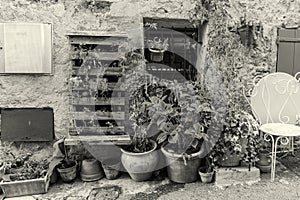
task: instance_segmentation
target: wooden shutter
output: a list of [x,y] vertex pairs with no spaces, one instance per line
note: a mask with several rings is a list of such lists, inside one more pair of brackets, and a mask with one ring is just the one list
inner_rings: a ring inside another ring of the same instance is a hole
[[284,72],[289,74],[294,75],[298,72],[300,72],[300,29],[279,29],[278,38],[278,42],[277,71],[280,72]]
[[[102,85],[98,85],[94,88],[95,96],[89,95],[84,95],[84,93],[92,91],[79,85],[71,87],[72,96],[71,100],[72,114],[72,118],[74,122],[74,126],[70,127],[69,136],[65,141],[65,145],[76,145],[86,141],[90,144],[95,144],[111,145],[111,143],[122,145],[126,145],[131,143],[130,137],[126,129],[126,120],[128,117],[126,110],[127,101],[124,89],[118,87],[117,82],[122,80],[123,70],[119,62],[120,58],[125,56],[126,51],[125,47],[127,43],[128,37],[126,34],[117,34],[88,31],[83,32],[75,32],[68,34],[71,46],[72,78],[77,77],[83,80],[87,78],[89,82],[91,81],[96,83],[97,78],[105,78],[107,81],[107,88],[104,89]],[[106,123],[115,121],[120,122],[113,128],[109,128]],[[86,56],[90,54],[95,56],[93,57]],[[85,112],[87,108],[91,112]],[[85,56],[80,54],[86,52]],[[91,124],[86,122],[94,122]]]

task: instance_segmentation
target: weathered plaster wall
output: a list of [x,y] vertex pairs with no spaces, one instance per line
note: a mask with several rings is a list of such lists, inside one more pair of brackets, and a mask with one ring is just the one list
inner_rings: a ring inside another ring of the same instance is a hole
[[135,42],[142,35],[136,31],[140,26],[141,22],[140,15],[168,17],[187,17],[187,12],[190,8],[186,1],[167,1],[163,0],[143,1],[138,2],[133,0],[129,1],[99,1],[101,6],[92,6],[88,7],[90,1],[79,0],[79,1],[70,0],[66,1],[60,0],[56,1],[44,0],[17,0],[11,1],[5,0],[0,2],[0,22],[49,22],[53,23],[53,28],[54,74],[49,76],[29,75],[16,75],[0,76],[0,82],[1,90],[0,107],[51,107],[54,109],[55,121],[55,133],[57,137],[66,136],[69,123],[68,86],[68,79],[70,66],[68,53],[69,49],[68,40],[66,36],[68,32],[80,30],[89,30],[121,32],[128,31]]
[[[209,18],[208,48],[208,55],[211,59],[214,67],[218,67],[224,76],[230,75],[235,78],[229,80],[227,84],[232,85],[228,92],[232,92],[233,96],[240,91],[240,86],[258,74],[267,73],[275,70],[276,56],[276,37],[277,28],[284,24],[289,25],[300,25],[300,14],[299,1],[295,0],[222,0],[218,1],[198,0],[145,0],[141,1],[131,0],[109,0],[105,1],[83,0],[1,0],[0,5],[0,22],[53,22],[53,42],[54,74],[50,76],[26,75],[16,75],[0,76],[0,107],[53,107],[55,116],[55,134],[57,138],[67,135],[69,123],[69,99],[68,82],[70,66],[69,57],[69,44],[66,35],[69,31],[90,30],[120,32],[128,32],[133,44],[140,44],[142,32],[135,31],[142,27],[142,17],[188,18],[192,15],[199,4],[208,8],[198,11],[197,16]],[[250,49],[242,45],[238,35],[228,31],[228,26],[234,22],[238,23],[240,18],[246,15],[247,20],[261,21],[263,26],[263,36],[259,39],[259,46],[255,49]],[[238,102],[239,96],[235,98]]]
[[[221,75],[224,79],[223,83],[226,87],[228,98],[230,98],[232,107],[240,107],[244,108],[247,104],[242,92],[242,87],[251,81],[256,75],[264,75],[271,72],[274,72],[276,68],[277,48],[276,42],[277,38],[277,29],[284,26],[289,27],[299,27],[300,23],[299,19],[300,15],[300,2],[292,0],[268,0],[264,1],[252,0],[227,0],[213,1],[204,0],[198,1],[196,17],[204,17],[209,19],[209,27],[207,52],[207,56],[211,61],[209,67],[215,67],[219,69]],[[260,22],[263,28],[263,32],[257,36],[257,47],[253,48],[246,47],[241,44],[240,36],[236,33],[230,32],[228,28],[234,26],[238,26],[241,16],[247,20],[256,23]]]
[[[89,31],[91,30],[109,32],[128,32],[133,47],[139,46],[141,42],[142,31],[138,31],[142,26],[142,20],[141,16],[153,16],[181,18],[188,18],[188,12],[191,8],[190,4],[184,0],[169,1],[163,0],[138,1],[132,0],[116,1],[118,0],[96,1],[100,4],[93,5],[93,0],[2,0],[0,3],[0,22],[49,22],[53,23],[53,64],[54,71],[53,75],[47,75],[43,76],[37,75],[0,75],[0,108],[17,107],[52,107],[54,111],[55,127],[55,134],[56,138],[60,138],[68,134],[68,127],[70,122],[69,115],[69,91],[68,80],[71,66],[69,58],[69,50],[70,46],[66,36],[68,32],[77,31]],[[30,152],[38,154],[37,158],[44,158],[52,155],[51,143],[0,143],[0,160],[6,157],[5,153],[9,151],[18,152]]]

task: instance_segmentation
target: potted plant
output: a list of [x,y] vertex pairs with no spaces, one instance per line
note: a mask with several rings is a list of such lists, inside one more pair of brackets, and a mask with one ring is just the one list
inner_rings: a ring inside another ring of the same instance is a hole
[[132,179],[136,181],[142,181],[147,180],[152,177],[152,173],[156,168],[158,161],[158,156],[156,151],[157,145],[155,141],[151,140],[147,137],[147,132],[144,126],[136,126],[134,135],[132,140],[132,144],[127,148],[121,148],[122,153],[121,157],[121,161],[124,167],[129,174]]
[[168,49],[169,44],[168,43],[168,38],[162,39],[158,37],[154,37],[153,40],[148,40],[148,45],[150,53],[150,57],[152,61],[156,62],[160,62],[162,61],[164,56],[164,52]]
[[268,150],[269,145],[270,144],[262,139],[261,139],[260,143],[260,147],[258,153],[258,162],[257,160],[256,165],[260,170],[261,172],[266,173],[270,172],[271,170],[271,155],[269,148]]
[[[131,127],[133,133],[131,146],[122,149],[122,163],[124,167],[129,173],[132,179],[138,181],[146,180],[150,178],[158,163],[158,153],[156,150],[157,144],[154,140],[155,136],[157,133],[158,129],[157,125],[158,121],[162,122],[163,118],[167,116],[164,110],[159,111],[159,107],[167,106],[169,109],[171,104],[163,103],[168,99],[162,98],[165,88],[161,86],[154,79],[150,84],[147,80],[154,78],[149,74],[145,73],[142,68],[134,71],[128,74],[126,80],[126,90],[129,94],[129,100],[130,106],[129,110]],[[158,108],[157,112],[155,114],[155,108]]]
[[[174,99],[178,99],[178,102],[173,101],[173,105],[169,106],[173,109],[168,109],[157,107],[156,113],[159,113],[159,110],[168,110],[164,113],[166,120],[159,121],[159,125],[161,132],[157,139],[158,143],[161,144],[161,150],[164,155],[166,160],[169,179],[175,182],[182,183],[195,182],[198,178],[198,170],[201,163],[201,159],[204,155],[206,151],[203,144],[205,140],[206,143],[208,138],[205,133],[206,129],[207,121],[209,118],[211,108],[209,102],[200,102],[200,94],[192,92],[190,91],[196,91],[195,86],[191,83],[184,83],[182,84],[176,83],[168,87],[177,92],[173,94]],[[206,113],[205,117],[200,117],[202,113]]]
[[195,85],[189,82],[179,83],[175,81],[161,80],[143,71],[141,72],[137,71],[130,75],[126,81],[129,86],[127,90],[130,94],[130,118],[133,124],[134,130],[133,144],[132,149],[145,149],[149,143],[148,137],[155,138],[158,143],[161,147],[161,151],[164,155],[167,164],[168,174],[169,178],[174,181],[183,183],[196,181],[198,177],[198,169],[200,165],[200,157],[203,156],[204,148],[201,148],[202,143],[206,138],[205,129],[207,117],[201,118],[199,113],[210,110],[210,103],[200,101],[204,99],[196,91]]
[[37,160],[33,157],[31,153],[15,155],[8,150],[5,159],[0,161],[0,190],[3,191],[4,197],[11,197],[38,194],[46,193],[49,187],[51,174],[52,174],[53,168],[47,159]]
[[204,166],[203,166],[199,168],[199,172],[200,178],[203,183],[211,183],[213,181],[213,177],[215,172],[213,160],[213,158],[209,156],[207,156],[206,155],[205,160]]
[[67,148],[62,142],[61,145],[63,145],[64,157],[61,161],[59,165],[57,166],[57,170],[59,174],[63,181],[68,183],[72,181],[76,178],[77,174],[77,162],[73,159],[71,159],[69,154],[67,150]]
[[229,167],[239,166],[241,161],[251,164],[250,163],[257,161],[257,156],[259,140],[259,132],[258,128],[259,126],[257,122],[252,115],[245,111],[241,110],[231,110],[229,109],[223,122],[223,129],[220,137],[213,150],[213,156],[219,165]]

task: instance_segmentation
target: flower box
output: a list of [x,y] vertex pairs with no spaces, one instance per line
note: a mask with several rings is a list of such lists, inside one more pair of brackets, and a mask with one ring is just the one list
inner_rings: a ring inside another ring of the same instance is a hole
[[6,182],[0,182],[0,187],[1,187],[5,197],[12,197],[29,195],[38,194],[42,194],[47,192],[48,190],[49,185],[50,181],[50,175],[48,174],[43,178],[34,179],[18,181]]

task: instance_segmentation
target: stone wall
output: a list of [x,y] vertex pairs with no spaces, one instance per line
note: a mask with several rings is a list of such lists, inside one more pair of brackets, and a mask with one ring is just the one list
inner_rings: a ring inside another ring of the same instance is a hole
[[[300,24],[299,4],[297,0],[267,0],[263,1],[255,0],[222,0],[218,1],[198,0],[146,0],[142,1],[130,0],[108,0],[104,1],[96,0],[4,0],[0,2],[0,22],[53,22],[53,29],[54,75],[14,75],[0,76],[0,107],[4,108],[11,107],[53,107],[55,117],[55,134],[57,138],[67,135],[69,123],[69,100],[68,80],[70,71],[69,48],[67,33],[80,30],[92,30],[114,32],[128,32],[133,45],[141,42],[142,33],[134,30],[141,30],[143,17],[184,18],[188,19],[195,14],[202,19],[207,16],[209,22],[209,26],[207,54],[212,61],[214,67],[220,68],[221,73],[225,76],[230,75],[236,79],[227,83],[232,85],[232,94],[237,91],[235,85],[241,86],[258,74],[265,74],[275,70],[277,50],[276,46],[277,28],[283,25],[292,26]],[[256,48],[249,48],[242,45],[237,34],[228,31],[228,26],[239,23],[240,17],[244,17],[248,20],[261,21],[264,33],[258,38],[260,45]],[[197,5],[202,8],[196,12]]]

